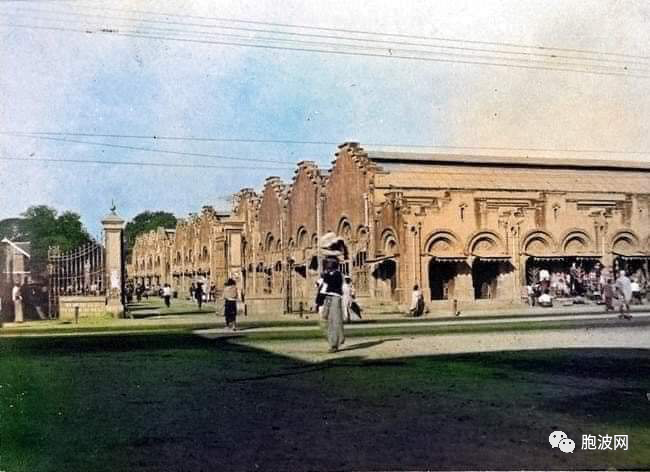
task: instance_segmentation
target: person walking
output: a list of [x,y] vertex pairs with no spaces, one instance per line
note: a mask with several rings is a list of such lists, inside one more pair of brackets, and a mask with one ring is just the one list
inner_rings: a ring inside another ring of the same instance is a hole
[[162,294],[163,296],[164,302],[167,308],[170,308],[170,302],[172,294],[171,288],[169,284],[165,283],[162,290]]
[[235,279],[229,278],[225,283],[223,294],[224,298],[224,306],[225,328],[233,331],[237,331],[236,317],[237,315],[237,304],[238,294]]
[[343,303],[342,299],[343,291],[343,277],[338,267],[338,259],[335,257],[327,257],[324,262],[325,272],[323,275],[323,286],[322,290],[325,295],[325,299],[322,312],[322,318],[327,321],[327,337],[330,348],[328,352],[336,352],[345,340],[343,325]]
[[197,283],[194,293],[198,306],[199,310],[203,309],[202,308],[203,299],[204,295],[203,284],[201,283]]
[[23,314],[23,301],[21,293],[21,287],[18,281],[16,281],[12,290],[12,299],[14,306],[14,321],[17,323],[21,323],[24,321]]
[[423,315],[425,306],[423,294],[418,285],[414,285],[412,292],[411,301],[409,311],[409,315],[413,317],[418,317]]
[[615,288],[611,279],[608,279],[604,285],[603,285],[602,289],[606,312],[609,312],[610,310],[615,311],[614,307],[613,302],[615,294]]
[[628,320],[632,319],[630,312],[630,304],[632,297],[632,287],[630,279],[626,275],[626,271],[621,270],[615,285],[619,300],[619,305],[620,313],[619,318]]
[[351,318],[351,308],[354,296],[354,292],[353,288],[351,284],[351,277],[345,275],[344,282],[342,288],[342,299],[343,317],[345,322],[350,322]]

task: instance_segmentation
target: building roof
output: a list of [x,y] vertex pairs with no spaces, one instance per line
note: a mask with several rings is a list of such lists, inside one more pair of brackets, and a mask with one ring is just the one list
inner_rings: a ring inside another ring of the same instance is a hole
[[425,165],[452,165],[476,167],[499,167],[532,168],[581,169],[604,170],[620,170],[650,172],[650,163],[638,161],[607,160],[593,159],[574,159],[516,156],[485,156],[458,154],[416,153],[397,151],[379,151],[367,150],[368,158],[380,165],[391,163],[415,163]]
[[460,189],[510,190],[521,191],[531,190],[546,191],[650,193],[650,164],[641,162],[537,158],[526,158],[409,153],[397,152],[378,152],[368,151],[368,158],[380,166],[387,174],[377,174],[374,184],[379,187]]
[[28,242],[13,242],[8,239],[7,237],[3,238],[1,242],[7,244],[11,246],[17,251],[25,256],[29,258],[31,258],[30,254],[26,251],[30,249],[30,243]]

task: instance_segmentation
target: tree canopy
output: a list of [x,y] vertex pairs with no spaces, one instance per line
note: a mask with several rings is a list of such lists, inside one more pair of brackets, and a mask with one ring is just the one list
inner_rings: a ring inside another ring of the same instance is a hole
[[46,270],[48,249],[51,246],[58,246],[63,251],[68,251],[90,241],[90,237],[83,225],[78,214],[68,211],[59,214],[56,209],[43,205],[29,207],[22,215],[22,218],[13,218],[0,222],[0,229],[3,235],[13,240],[29,241],[31,246],[30,253],[31,257],[30,262],[32,272],[40,272]]
[[23,229],[23,220],[20,218],[8,218],[0,221],[0,240],[6,237],[7,238],[12,241],[27,241],[28,237]]
[[171,229],[175,228],[177,223],[177,218],[171,213],[160,211],[153,212],[149,211],[144,211],[134,217],[131,221],[126,224],[125,231],[125,236],[129,255],[135,242],[137,236],[160,227]]

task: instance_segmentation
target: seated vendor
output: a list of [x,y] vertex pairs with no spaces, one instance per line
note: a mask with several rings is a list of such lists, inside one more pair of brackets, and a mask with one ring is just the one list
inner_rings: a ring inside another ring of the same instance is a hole
[[550,290],[546,289],[543,294],[538,297],[538,302],[539,306],[546,307],[552,307],[553,305],[552,297],[550,296],[549,291]]

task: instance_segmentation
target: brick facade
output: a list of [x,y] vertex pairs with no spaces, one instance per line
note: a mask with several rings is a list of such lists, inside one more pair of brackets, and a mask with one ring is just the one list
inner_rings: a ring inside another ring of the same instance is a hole
[[[182,263],[172,258],[172,274],[225,274],[232,271],[227,261],[233,250],[223,232],[229,224],[242,240],[235,252],[241,259],[240,286],[245,290],[247,301],[278,311],[310,307],[318,274],[318,235],[332,230],[345,239],[349,257],[341,268],[352,277],[359,296],[406,304],[413,284],[421,285],[428,303],[445,308],[454,300],[476,304],[520,303],[522,287],[531,271],[537,266],[562,267],[572,262],[647,270],[650,253],[650,165],[602,161],[501,158],[366,151],[354,142],[340,145],[332,168],[325,172],[309,161],[299,162],[293,179],[288,185],[276,177],[268,177],[260,194],[249,188],[236,193],[232,214],[217,218],[203,214],[195,220],[178,224],[175,234],[158,232],[138,238],[136,274],[142,274],[157,264],[154,254],[172,254],[180,252]],[[210,262],[196,258],[208,248]]]

